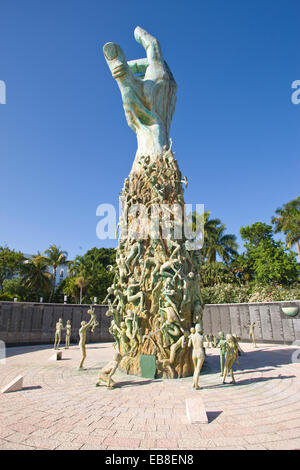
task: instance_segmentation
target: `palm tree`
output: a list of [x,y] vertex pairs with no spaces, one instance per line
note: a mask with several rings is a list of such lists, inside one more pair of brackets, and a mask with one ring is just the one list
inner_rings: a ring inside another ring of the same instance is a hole
[[70,261],[66,261],[66,263],[68,267],[68,277],[75,278],[78,273],[80,269],[80,263],[77,256],[77,258],[75,258],[75,260]]
[[[206,211],[199,215],[195,210],[191,216],[191,227],[192,231],[196,234],[196,239],[199,239],[203,244],[208,240],[215,236],[216,231],[216,227],[221,224],[221,220],[217,218],[213,219],[210,219],[211,211]],[[201,250],[203,259],[204,260],[204,249]],[[199,233],[196,232],[198,228]]]
[[209,263],[215,263],[217,259],[217,255],[227,264],[232,258],[238,255],[237,249],[238,245],[236,241],[236,236],[232,234],[225,234],[226,228],[225,224],[218,225],[215,226],[215,230],[208,236],[204,242],[204,249],[205,257]]
[[80,305],[82,302],[82,293],[84,288],[87,287],[87,286],[89,282],[87,278],[82,275],[81,275],[77,277],[75,281],[76,285],[79,287],[80,291]]
[[63,293],[69,296],[74,298],[76,304],[77,302],[78,287],[76,283],[76,278],[72,277],[67,277],[65,280],[64,286],[63,289]]
[[23,283],[25,287],[36,290],[38,293],[43,292],[49,292],[51,289],[51,279],[52,277],[48,270],[48,262],[46,258],[39,253],[33,256],[29,259],[24,261],[24,265],[22,270],[24,274],[23,275]]
[[61,264],[65,263],[68,255],[66,251],[63,251],[59,249],[61,248],[53,244],[44,252],[47,256],[47,261],[49,266],[51,266],[53,270],[53,274],[52,289],[50,295],[49,301],[50,303],[53,296],[55,291],[56,277],[57,267]]
[[[192,215],[192,230],[195,231],[197,226],[196,222],[197,218],[201,219],[203,229],[202,238],[203,236],[202,258],[210,263],[215,263],[218,255],[226,264],[234,257],[238,255],[237,250],[238,246],[236,242],[236,236],[231,234],[225,234],[226,228],[225,224],[222,224],[221,220],[217,218],[211,219],[210,217],[211,211],[207,211],[200,215],[195,212]],[[201,223],[197,225],[201,227]]]
[[298,260],[300,263],[300,246],[299,242],[300,238],[300,196],[295,199],[285,204],[282,208],[278,208],[275,212],[277,216],[274,216],[270,222],[275,225],[274,233],[283,232],[286,236],[286,244],[287,248],[292,248],[290,247],[295,243],[298,255]]

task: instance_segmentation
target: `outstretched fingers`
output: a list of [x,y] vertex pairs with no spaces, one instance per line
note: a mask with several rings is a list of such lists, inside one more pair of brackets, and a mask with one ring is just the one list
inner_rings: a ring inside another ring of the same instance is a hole
[[142,28],[138,26],[139,27],[135,27],[134,36],[137,42],[143,46],[146,51],[149,63],[156,62],[163,63],[163,58],[160,45],[157,39],[150,34]]

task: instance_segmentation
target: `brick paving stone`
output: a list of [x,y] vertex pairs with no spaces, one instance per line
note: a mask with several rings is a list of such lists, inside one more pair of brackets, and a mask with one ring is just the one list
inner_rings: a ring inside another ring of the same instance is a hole
[[54,449],[56,450],[80,450],[83,446],[81,444],[77,444],[73,442],[69,442],[61,444]]
[[267,450],[300,450],[300,439],[293,439],[289,440],[284,440],[276,442],[268,443],[264,443],[264,447],[265,446]]
[[31,432],[37,431],[38,428],[35,426],[24,423],[17,423],[9,426],[9,427],[11,430],[23,433],[27,435],[33,433]]
[[265,450],[267,449],[263,446],[258,444],[253,444],[255,445],[248,445],[244,448],[247,450]]
[[189,448],[189,445],[191,449],[204,448],[209,448],[216,447],[213,441],[214,440],[204,439],[200,439],[202,438],[197,439],[190,437],[189,439],[183,438],[178,441],[178,445],[180,449]]
[[279,434],[274,433],[270,433],[268,434],[255,434],[246,436],[245,439],[249,444],[254,444],[267,443],[277,441],[283,440],[282,439],[279,435]]
[[[227,445],[229,445],[229,446],[233,444],[233,439],[224,437],[225,438],[213,438],[212,440],[213,442],[216,447],[222,446],[223,447]],[[247,444],[247,442],[246,440],[242,438],[236,437],[234,440],[234,444],[238,446],[243,446]]]
[[34,446],[26,445],[18,443],[10,442],[0,443],[0,450],[35,450],[35,448]]
[[178,442],[177,440],[167,439],[166,440],[162,439],[158,439],[156,443],[157,444],[157,448],[162,449],[178,449]]
[[[106,450],[109,448],[106,446],[100,445],[86,444],[84,445],[79,449],[82,450]],[[124,449],[122,448],[121,448],[122,450]]]
[[300,427],[297,428],[278,431],[278,435],[283,439],[291,439],[300,438]]
[[30,437],[24,441],[24,445],[25,444],[29,446],[34,447],[38,449],[53,450],[61,443],[58,442],[50,441],[50,439],[35,438]]
[[[42,349],[37,346],[30,351],[25,347],[18,348],[19,354],[8,357],[5,372],[0,378],[0,386],[7,383],[18,374],[24,375],[24,385],[42,387],[0,396],[0,449],[104,449],[214,449],[289,449],[300,448],[300,365],[290,363],[292,349],[288,346],[268,345],[254,351],[250,344],[244,344],[245,355],[240,357],[240,368],[236,373],[237,386],[222,386],[216,367],[218,363],[218,350],[209,349],[207,360],[210,372],[200,377],[202,388],[199,392],[192,390],[190,378],[171,380],[150,380],[126,375],[118,370],[115,376],[119,386],[112,390],[95,388],[99,364],[99,350],[95,344],[88,352],[87,364],[88,370],[83,373],[78,371],[79,350],[72,346],[67,354],[70,360],[52,364],[47,361],[52,349]],[[185,412],[185,399],[200,396],[204,401],[209,420],[207,425],[189,425]],[[101,364],[108,362],[113,354],[112,344],[101,343]],[[130,387],[121,387],[123,382],[131,382]]]
[[123,447],[129,449],[138,449],[141,441],[140,439],[120,438],[112,437],[108,437],[103,441],[104,445],[111,447],[115,446],[119,447]]
[[[146,435],[146,432],[128,431],[126,431],[125,436],[126,434],[126,438],[145,439]],[[125,437],[124,436],[124,431],[122,430],[117,430],[115,434],[114,433],[114,437],[119,438]]]
[[150,449],[152,450],[156,448],[156,442],[155,440],[143,439],[142,439],[140,443],[140,445],[139,449],[149,450]]
[[246,447],[237,445],[233,445],[231,446],[224,446],[207,449],[205,450],[225,451],[223,450],[246,450]]
[[28,435],[23,433],[18,432],[14,432],[14,433],[9,435],[9,439],[6,439],[10,442],[15,443],[23,443],[28,437]]
[[5,427],[6,426],[0,426],[0,438],[5,438],[14,433],[14,431],[10,429]]

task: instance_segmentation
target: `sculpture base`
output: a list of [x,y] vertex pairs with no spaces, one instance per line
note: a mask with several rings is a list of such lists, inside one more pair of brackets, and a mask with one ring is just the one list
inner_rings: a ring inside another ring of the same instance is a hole
[[192,350],[188,343],[195,323],[202,323],[202,301],[200,291],[200,275],[201,253],[185,236],[184,225],[188,224],[185,210],[182,183],[186,181],[182,176],[170,147],[153,162],[147,157],[139,157],[140,172],[132,174],[125,180],[121,198],[122,210],[119,224],[121,231],[116,257],[116,266],[110,268],[115,278],[107,294],[109,308],[106,315],[112,318],[110,331],[116,342],[116,348],[124,357],[120,364],[120,369],[128,374],[141,375],[140,364],[140,355],[154,355],[156,359],[156,377],[179,378],[193,375]]
[[[167,359],[163,360],[156,358],[156,369],[155,378],[160,378],[173,379],[178,378],[189,377],[193,375],[194,369],[191,354],[191,350],[187,351],[188,354],[183,355],[176,361],[176,365],[172,366]],[[143,376],[142,374],[140,362],[140,355],[136,355],[138,356],[132,357],[128,356],[123,358],[119,366],[119,370],[126,373],[130,375]]]

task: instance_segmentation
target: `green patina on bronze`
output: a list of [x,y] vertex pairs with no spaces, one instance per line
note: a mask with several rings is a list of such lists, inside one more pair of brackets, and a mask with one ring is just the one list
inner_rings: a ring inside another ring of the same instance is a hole
[[[171,148],[169,136],[170,125],[175,108],[177,85],[171,72],[163,57],[158,40],[138,26],[135,30],[135,38],[146,50],[146,58],[128,62],[120,46],[108,42],[103,49],[106,61],[120,89],[127,123],[136,132],[138,146],[132,169],[124,184],[120,200],[123,211],[118,225],[119,233],[119,242],[116,255],[116,267],[108,268],[114,273],[114,280],[105,300],[110,305],[106,315],[112,318],[110,331],[115,340],[115,347],[124,356],[119,365],[121,370],[134,374],[141,374],[142,357],[155,357],[156,376],[173,378],[193,375],[192,351],[188,339],[190,328],[195,323],[202,323],[202,313],[203,307],[200,292],[200,262],[199,252],[191,250],[190,242],[184,235],[178,240],[178,231],[183,232],[184,208],[183,184],[187,187],[187,177],[183,178]],[[140,214],[134,211],[137,204],[143,206],[144,220],[150,221],[146,228],[139,222]],[[150,217],[156,209],[158,223]],[[169,224],[169,233],[165,235],[165,225]]]
[[140,357],[140,363],[141,373],[142,377],[148,378],[152,378],[154,379],[156,375],[156,356],[154,355],[147,355],[141,354]]

